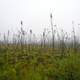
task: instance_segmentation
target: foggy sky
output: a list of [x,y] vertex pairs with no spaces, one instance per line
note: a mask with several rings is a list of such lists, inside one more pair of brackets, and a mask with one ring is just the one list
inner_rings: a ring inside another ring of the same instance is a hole
[[20,22],[22,19],[24,26],[22,27],[26,30],[33,29],[34,34],[35,33],[39,33],[38,34],[42,32],[45,27],[49,28],[50,30],[50,13],[54,14],[53,15],[53,23],[58,25],[58,28],[62,28],[66,31],[70,32],[72,29],[72,21],[76,22],[75,23],[75,27],[77,31],[79,28],[78,29],[78,25],[80,22],[80,0],[0,0],[0,33],[8,32],[7,31],[8,29],[12,31],[10,32],[14,32],[17,31],[20,27]]

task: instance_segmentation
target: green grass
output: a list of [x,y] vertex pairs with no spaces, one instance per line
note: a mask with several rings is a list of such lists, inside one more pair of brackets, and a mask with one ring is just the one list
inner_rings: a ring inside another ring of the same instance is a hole
[[79,52],[75,53],[72,52],[66,53],[70,55],[67,55],[62,57],[61,54],[58,54],[58,50],[53,50],[49,48],[45,48],[35,47],[33,48],[32,46],[29,50],[27,47],[24,47],[23,51],[20,47],[11,46],[7,47],[2,46],[4,47],[0,48],[0,80],[80,80],[80,56]]

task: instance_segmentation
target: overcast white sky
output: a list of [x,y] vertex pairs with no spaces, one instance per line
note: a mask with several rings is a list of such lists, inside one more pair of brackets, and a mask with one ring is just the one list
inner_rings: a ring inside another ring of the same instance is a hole
[[53,17],[54,23],[55,23],[59,26],[57,27],[64,28],[67,32],[68,30],[70,31],[72,27],[72,20],[76,21],[75,22],[75,24],[76,26],[74,27],[78,27],[77,24],[80,23],[80,0],[0,0],[0,32],[2,33],[7,32],[8,29],[10,29],[10,30],[15,32],[18,28],[19,30],[20,25],[20,21],[23,20],[24,24],[24,29],[31,29],[29,28],[34,29],[32,30],[36,33],[40,33],[42,32],[44,27],[46,27],[51,28],[49,27],[50,23],[50,15],[51,11],[53,13]]

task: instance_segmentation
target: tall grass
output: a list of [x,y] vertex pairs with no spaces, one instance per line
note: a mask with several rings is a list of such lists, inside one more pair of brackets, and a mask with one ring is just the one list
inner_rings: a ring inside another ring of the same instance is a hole
[[80,43],[75,33],[75,29],[73,25],[74,25],[72,22],[72,25],[73,31],[71,35],[73,35],[71,38],[69,34],[62,29],[61,28],[61,32],[59,32],[58,26],[54,24],[53,23],[53,18],[52,14],[50,14],[51,24],[50,26],[51,28],[47,30],[46,27],[43,31],[42,36],[41,34],[41,39],[37,38],[32,29],[29,30],[29,33],[26,34],[27,31],[23,29],[23,21],[20,22],[20,30],[15,34],[14,32],[11,40],[10,38],[10,35],[11,33],[9,29],[7,34],[3,34],[3,38],[1,42],[0,40],[0,80],[80,80],[80,47]]

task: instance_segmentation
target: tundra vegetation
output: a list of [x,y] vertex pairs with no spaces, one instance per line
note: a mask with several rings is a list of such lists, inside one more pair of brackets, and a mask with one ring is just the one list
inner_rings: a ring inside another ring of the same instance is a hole
[[[33,33],[32,29],[29,30],[29,33],[23,29],[23,21],[21,21],[20,26],[21,24],[20,30],[15,34],[14,32],[13,35],[10,39],[10,32],[8,29],[8,33],[3,35],[3,39],[0,39],[0,80],[80,80],[80,43],[79,38],[75,33],[74,22],[72,22],[72,26],[73,30],[70,35],[62,29],[61,29],[59,33],[58,27],[60,27],[55,24],[54,25],[52,18],[53,20],[52,14],[50,14],[50,18],[51,22],[50,28],[51,30],[45,28],[43,31],[42,35],[41,33],[41,38],[37,40],[36,36],[37,35]],[[50,35],[52,36],[49,36]]]

